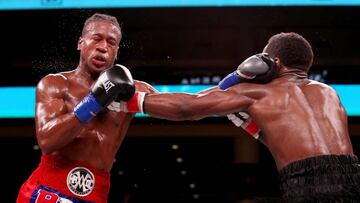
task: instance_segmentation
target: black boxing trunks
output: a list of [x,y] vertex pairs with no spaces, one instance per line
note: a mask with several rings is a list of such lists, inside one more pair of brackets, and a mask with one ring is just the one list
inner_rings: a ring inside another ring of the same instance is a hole
[[279,172],[280,180],[280,189],[282,193],[282,202],[360,202],[360,167],[358,159],[355,155],[321,155],[290,163]]
[[23,184],[18,194],[17,203],[96,203],[106,203],[110,187],[110,176],[109,172],[97,169],[85,163],[77,161],[73,161],[52,155],[42,155],[40,164],[32,174],[28,180]]

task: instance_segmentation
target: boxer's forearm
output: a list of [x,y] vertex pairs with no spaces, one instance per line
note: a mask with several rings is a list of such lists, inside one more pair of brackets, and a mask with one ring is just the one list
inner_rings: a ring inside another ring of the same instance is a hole
[[144,109],[146,113],[154,117],[163,119],[179,121],[184,120],[191,120],[191,116],[192,112],[187,108],[187,102],[194,99],[198,96],[196,95],[181,93],[164,93],[162,94],[151,94],[146,97],[144,103]]
[[84,126],[76,116],[71,112],[57,117],[49,121],[41,127],[37,127],[36,131],[37,133],[38,143],[40,147],[44,153],[51,153],[60,149],[72,141],[80,132]]
[[152,115],[153,117],[166,119],[171,120],[198,120],[213,114],[222,115],[246,109],[252,100],[246,97],[240,95],[234,96],[235,93],[230,91],[211,91],[210,93],[198,95],[196,94],[177,93],[167,94],[151,94],[146,97],[144,103],[144,109],[146,113]]

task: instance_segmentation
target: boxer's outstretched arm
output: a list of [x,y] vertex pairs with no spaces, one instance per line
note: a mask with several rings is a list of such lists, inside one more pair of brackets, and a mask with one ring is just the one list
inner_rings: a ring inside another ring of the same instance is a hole
[[209,93],[214,91],[218,91],[221,89],[217,86],[215,86],[204,90],[200,90],[202,91],[195,93],[198,94],[204,94]]
[[203,94],[172,93],[160,94],[150,94],[145,98],[144,105],[145,112],[157,118],[161,118],[171,120],[198,120],[211,115],[222,115],[245,110],[254,102],[254,100],[240,93],[235,89],[231,88],[225,91],[220,90],[216,91],[213,90],[207,93]]
[[79,133],[83,126],[79,119],[77,119],[72,111],[69,112],[66,107],[64,100],[64,93],[68,90],[66,78],[60,75],[48,75],[39,82],[36,91],[36,113],[35,117],[36,129],[36,133],[39,145],[43,152],[48,154],[58,150],[63,147],[75,138]]

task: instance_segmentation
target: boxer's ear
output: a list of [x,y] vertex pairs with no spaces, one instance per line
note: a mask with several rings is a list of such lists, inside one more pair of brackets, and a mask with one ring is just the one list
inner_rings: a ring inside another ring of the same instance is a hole
[[283,64],[280,59],[281,58],[276,57],[274,59],[276,66],[276,67],[279,71],[283,66]]
[[277,57],[275,57],[274,60],[276,64],[280,63],[282,61]]
[[85,40],[81,37],[80,36],[77,44],[77,50],[81,50],[83,46],[84,41]]
[[120,54],[120,50],[118,45],[116,52],[115,59],[116,62],[118,59],[118,55]]

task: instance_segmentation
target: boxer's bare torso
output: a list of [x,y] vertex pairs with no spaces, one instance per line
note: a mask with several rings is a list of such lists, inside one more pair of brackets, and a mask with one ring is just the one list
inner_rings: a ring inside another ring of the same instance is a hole
[[[105,109],[96,116],[86,125],[82,124],[73,114],[73,109],[88,93],[91,86],[94,81],[85,76],[81,70],[77,69],[73,71],[49,75],[40,81],[37,88],[36,115],[36,129],[38,142],[44,153],[49,154],[56,154],[68,159],[86,162],[100,169],[104,169],[110,171],[117,151],[125,136],[132,118],[134,114],[130,113],[116,112]],[[150,86],[143,82],[135,81],[137,91],[150,92],[155,92]]]
[[[280,78],[263,87],[265,96],[255,102],[247,109],[262,130],[266,133],[260,140],[270,149],[279,170],[291,162],[318,155],[335,154],[353,154],[352,147],[348,133],[346,112],[341,104],[337,94],[333,89],[324,84],[309,80],[298,80],[295,78]],[[240,84],[238,90],[242,88]]]
[[318,155],[335,154],[354,154],[348,133],[346,113],[342,105],[336,92],[327,85],[300,77],[295,74],[284,75],[286,76],[281,76],[269,83],[264,85],[248,83],[242,83],[234,86],[225,91],[221,91],[214,89],[204,94],[191,95],[189,94],[162,94],[149,95],[145,100],[146,112],[156,117],[174,120],[195,120],[200,119],[212,114],[221,114],[225,115],[230,113],[242,111],[248,112],[253,118],[261,129],[264,134],[260,139],[270,150],[275,160],[279,170],[291,162]]

